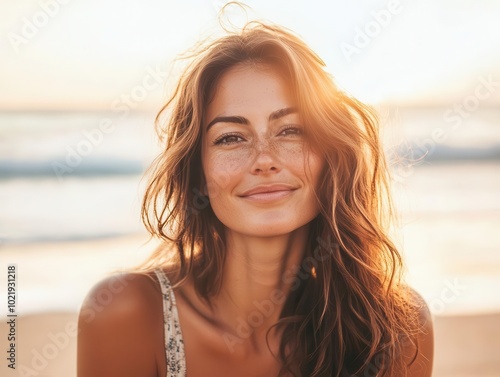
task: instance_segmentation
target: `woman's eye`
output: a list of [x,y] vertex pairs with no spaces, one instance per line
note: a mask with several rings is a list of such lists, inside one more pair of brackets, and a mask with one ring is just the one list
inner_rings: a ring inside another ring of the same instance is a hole
[[214,143],[214,144],[218,145],[222,144],[229,145],[227,144],[232,144],[240,142],[244,140],[241,136],[229,134],[230,135],[224,135],[217,139]]
[[286,128],[282,131],[281,131],[280,135],[287,136],[301,136],[303,133],[302,129],[299,127],[292,126]]

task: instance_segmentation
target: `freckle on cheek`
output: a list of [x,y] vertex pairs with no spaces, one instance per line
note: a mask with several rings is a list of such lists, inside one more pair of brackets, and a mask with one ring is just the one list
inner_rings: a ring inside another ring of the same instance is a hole
[[249,161],[248,155],[240,150],[234,153],[222,155],[217,157],[214,161],[213,165],[214,173],[213,177],[217,185],[221,187],[225,187],[230,181],[232,177],[242,172],[245,166]]
[[[218,186],[223,187],[228,184],[232,176],[242,173],[254,160],[258,153],[258,147],[254,144],[248,144],[228,153],[221,154],[213,160],[214,174],[213,178],[215,179]],[[304,159],[304,147],[302,143],[279,142],[271,142],[268,147],[270,152],[280,165],[290,165],[290,163],[298,163],[302,164]]]
[[276,142],[278,143],[273,143],[272,149],[274,154],[278,157],[281,163],[286,164],[290,164],[293,160],[294,162],[301,161],[304,159],[303,153],[303,145],[300,143],[282,143]]
[[223,159],[220,163],[226,172],[230,174],[235,174],[240,173],[244,166],[248,163],[248,159],[251,154],[246,151],[238,151],[238,152],[230,155]]

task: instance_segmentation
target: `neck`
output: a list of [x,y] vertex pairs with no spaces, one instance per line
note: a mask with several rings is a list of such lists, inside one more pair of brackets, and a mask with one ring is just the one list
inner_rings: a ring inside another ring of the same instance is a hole
[[238,333],[238,329],[245,328],[245,333],[252,337],[257,338],[263,337],[272,324],[277,322],[291,287],[291,278],[302,260],[307,240],[309,228],[307,225],[287,235],[263,238],[253,237],[228,231],[226,236],[227,244],[227,254],[223,272],[223,280],[221,290],[214,299],[212,308],[219,319],[232,330]]

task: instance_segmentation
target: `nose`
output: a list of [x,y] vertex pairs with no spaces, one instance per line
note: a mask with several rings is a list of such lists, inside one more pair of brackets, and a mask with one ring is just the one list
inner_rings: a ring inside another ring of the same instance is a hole
[[254,147],[256,155],[253,162],[251,170],[253,174],[273,174],[278,173],[281,169],[280,165],[278,160],[273,152],[271,144],[268,140],[264,140],[257,143]]

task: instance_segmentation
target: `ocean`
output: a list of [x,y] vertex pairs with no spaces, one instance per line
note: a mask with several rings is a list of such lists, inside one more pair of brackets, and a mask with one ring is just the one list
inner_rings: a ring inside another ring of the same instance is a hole
[[2,243],[17,243],[73,240],[120,236],[140,231],[141,225],[139,220],[141,178],[157,147],[153,137],[153,114],[133,113],[125,119],[114,118],[106,112],[60,112],[16,113],[0,113],[0,238]]

